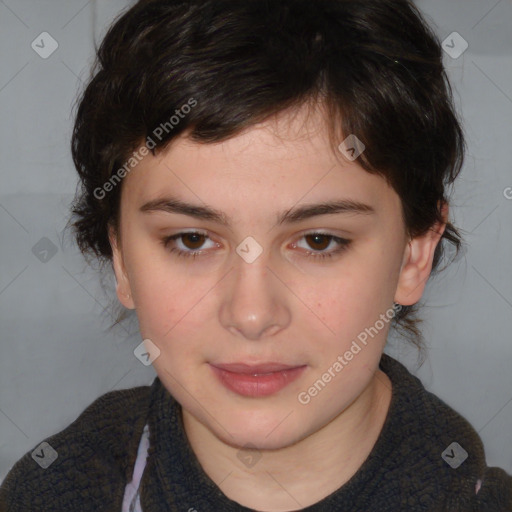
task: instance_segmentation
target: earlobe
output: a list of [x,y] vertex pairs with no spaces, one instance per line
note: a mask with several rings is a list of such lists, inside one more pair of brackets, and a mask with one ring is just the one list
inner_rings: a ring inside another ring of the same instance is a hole
[[443,209],[443,216],[445,220],[443,224],[438,223],[424,234],[409,241],[405,249],[396,292],[394,301],[402,305],[412,305],[418,302],[422,296],[427,282],[432,270],[432,266],[436,247],[439,242],[446,227],[446,222],[448,211],[447,204]]
[[116,293],[119,300],[127,309],[135,309],[135,305],[132,296],[128,277],[124,265],[121,248],[119,247],[116,233],[112,226],[109,226],[108,233],[110,243],[112,250],[112,264],[117,285],[116,286]]

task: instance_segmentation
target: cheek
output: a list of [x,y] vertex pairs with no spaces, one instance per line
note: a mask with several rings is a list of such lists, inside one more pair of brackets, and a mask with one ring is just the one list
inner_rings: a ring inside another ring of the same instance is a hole
[[132,291],[135,298],[136,312],[142,336],[149,338],[162,339],[164,335],[172,329],[185,314],[186,301],[183,290],[187,289],[171,273],[165,271],[160,265],[144,263],[142,259],[134,268],[136,269],[131,280]]
[[358,267],[354,266],[344,275],[328,280],[321,284],[312,282],[305,288],[302,296],[306,296],[305,304],[311,304],[313,312],[324,322],[338,333],[342,332],[349,326],[368,321],[374,317],[382,308],[387,309],[389,300],[389,288],[378,269],[362,265]]
[[205,319],[213,319],[208,293],[216,281],[212,282],[206,279],[194,280],[183,272],[160,272],[155,267],[151,269],[147,268],[139,272],[136,279],[136,295],[137,299],[136,310],[140,331],[142,336],[153,340],[169,356],[178,351],[181,357],[185,357],[197,350],[197,344],[205,330]]
[[[311,282],[308,288],[303,287],[304,302],[310,306],[300,321],[308,325],[305,329],[313,340],[321,340],[324,349],[323,353],[335,361],[337,356],[351,350],[358,353],[352,357],[360,362],[356,366],[371,362],[373,356],[367,352],[379,351],[391,325],[389,319],[383,322],[380,315],[392,316],[394,289],[390,282],[386,268],[377,264],[378,257],[375,262],[361,260],[359,264],[351,265],[350,269],[335,279],[325,280],[323,284]],[[353,340],[357,340],[361,348],[360,353],[356,345],[352,348]],[[369,351],[369,346],[374,349]]]

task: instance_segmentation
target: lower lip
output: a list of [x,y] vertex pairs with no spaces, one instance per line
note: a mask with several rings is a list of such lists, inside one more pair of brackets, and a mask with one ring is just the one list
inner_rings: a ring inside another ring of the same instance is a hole
[[211,366],[217,377],[224,386],[230,390],[240,395],[250,397],[262,397],[269,396],[278,392],[295,380],[302,374],[306,367],[304,366],[255,376],[248,374],[236,373]]

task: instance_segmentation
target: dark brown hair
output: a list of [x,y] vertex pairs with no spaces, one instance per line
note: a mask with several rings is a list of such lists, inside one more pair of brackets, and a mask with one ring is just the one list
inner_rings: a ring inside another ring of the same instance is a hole
[[[122,13],[109,29],[99,47],[89,81],[79,99],[72,139],[72,156],[81,181],[72,207],[75,238],[82,253],[93,255],[102,263],[111,262],[112,254],[107,228],[110,224],[117,229],[121,184],[99,199],[97,192],[150,137],[155,144],[153,154],[166,148],[172,139],[183,133],[199,143],[223,141],[252,126],[278,114],[307,105],[323,106],[333,149],[352,133],[367,146],[357,162],[368,172],[383,176],[401,198],[404,223],[410,237],[422,235],[442,219],[439,206],[448,200],[445,187],[453,183],[463,165],[465,149],[464,135],[453,104],[452,90],[443,65],[441,43],[412,1],[400,0],[144,0]],[[421,350],[424,340],[418,327],[417,304],[403,307],[393,320],[393,325]],[[437,271],[447,243],[452,244],[458,254],[463,242],[458,230],[449,222],[434,255],[433,272]],[[195,105],[173,125],[168,120],[193,99]],[[159,125],[168,127],[156,138],[154,132]]]

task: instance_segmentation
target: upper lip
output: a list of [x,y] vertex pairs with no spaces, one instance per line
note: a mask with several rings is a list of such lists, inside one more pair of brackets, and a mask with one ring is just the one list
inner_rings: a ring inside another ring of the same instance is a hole
[[300,367],[305,365],[288,365],[272,362],[254,365],[239,363],[217,364],[213,364],[211,365],[219,369],[235,373],[252,375],[261,374],[265,374],[288,370]]

